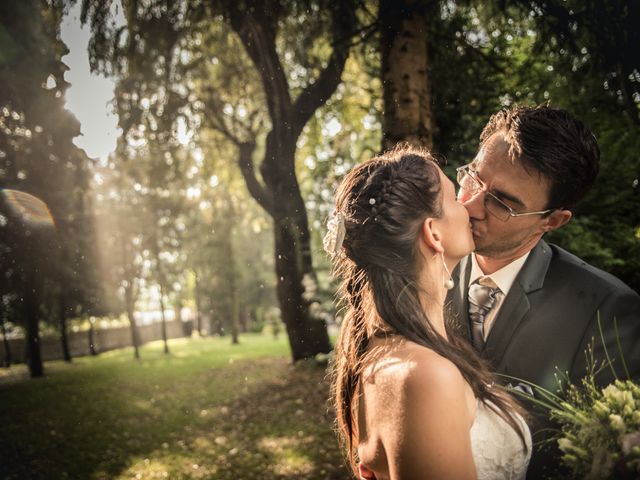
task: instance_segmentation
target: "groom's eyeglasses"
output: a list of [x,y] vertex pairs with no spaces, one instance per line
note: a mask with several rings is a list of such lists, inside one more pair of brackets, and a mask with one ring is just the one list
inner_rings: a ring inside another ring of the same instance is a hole
[[535,215],[544,215],[554,210],[548,209],[543,211],[525,212],[515,212],[510,206],[505,203],[494,194],[486,189],[483,183],[477,177],[474,170],[467,164],[456,169],[457,173],[457,182],[462,190],[471,197],[483,192],[485,194],[484,199],[484,204],[487,211],[502,221],[506,221],[511,217],[515,217]]

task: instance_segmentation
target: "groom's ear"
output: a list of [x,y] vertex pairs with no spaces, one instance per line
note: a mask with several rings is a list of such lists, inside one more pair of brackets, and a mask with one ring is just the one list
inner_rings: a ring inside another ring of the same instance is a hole
[[559,209],[552,212],[546,219],[542,227],[542,228],[545,233],[559,228],[569,222],[572,217],[572,212],[568,210],[563,210]]
[[441,241],[441,234],[434,219],[429,217],[423,221],[420,233],[420,239],[422,243],[437,253],[445,252]]

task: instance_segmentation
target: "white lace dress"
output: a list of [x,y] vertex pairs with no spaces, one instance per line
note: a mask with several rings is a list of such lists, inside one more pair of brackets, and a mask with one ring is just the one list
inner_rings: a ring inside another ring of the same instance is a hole
[[528,427],[521,417],[517,415],[517,420],[522,426],[526,442],[526,452],[518,434],[505,420],[483,402],[479,400],[476,416],[470,432],[472,451],[477,473],[478,480],[518,480],[525,479],[527,468],[531,454],[531,435]]

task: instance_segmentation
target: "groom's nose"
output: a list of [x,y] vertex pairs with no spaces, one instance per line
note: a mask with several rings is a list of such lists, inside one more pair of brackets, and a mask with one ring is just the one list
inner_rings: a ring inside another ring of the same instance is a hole
[[475,195],[464,194],[462,191],[460,196],[459,194],[458,200],[467,210],[470,218],[477,220],[483,220],[486,215],[486,211],[484,203],[484,192],[480,192]]

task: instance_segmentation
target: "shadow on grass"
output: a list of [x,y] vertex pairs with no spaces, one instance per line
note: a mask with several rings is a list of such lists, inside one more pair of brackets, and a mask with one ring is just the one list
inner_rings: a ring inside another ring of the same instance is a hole
[[[327,411],[327,399],[328,389],[324,369],[308,364],[293,367],[282,362],[266,362],[263,366],[276,375],[245,392],[234,401],[222,407],[228,416],[222,429],[217,431],[214,443],[223,443],[224,449],[212,449],[215,456],[215,478],[226,479],[252,478],[259,479],[345,479],[350,478],[337,448],[336,439],[332,430],[333,419]],[[206,429],[202,432],[206,436],[212,434]]]
[[253,338],[240,348],[207,341],[175,346],[171,357],[147,351],[141,363],[122,361],[123,353],[49,368],[49,377],[34,381],[22,381],[0,386],[0,478],[147,478],[286,479],[350,479],[338,449],[326,403],[328,389],[323,369],[309,365],[289,365],[285,347],[278,349]]

